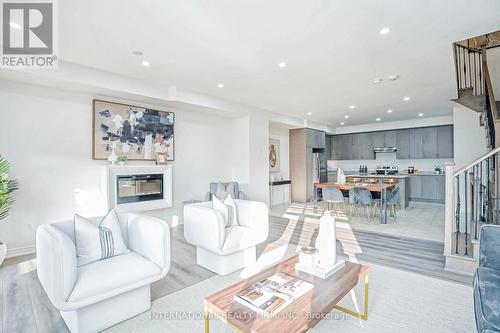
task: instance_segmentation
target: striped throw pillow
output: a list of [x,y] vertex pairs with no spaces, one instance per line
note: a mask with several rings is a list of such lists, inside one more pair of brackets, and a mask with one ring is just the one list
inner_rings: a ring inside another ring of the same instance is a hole
[[74,216],[75,230],[75,238],[77,258],[77,265],[80,266],[100,260],[106,259],[114,256],[126,253],[129,251],[123,239],[118,218],[117,212],[113,209],[100,221],[96,221],[87,219],[78,215]]

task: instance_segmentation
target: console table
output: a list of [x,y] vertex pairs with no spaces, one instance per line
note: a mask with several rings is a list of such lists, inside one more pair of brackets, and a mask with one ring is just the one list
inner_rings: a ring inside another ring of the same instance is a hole
[[279,186],[288,185],[289,192],[288,195],[288,203],[291,204],[291,180],[282,180],[280,181],[270,181],[269,184],[269,206],[270,210],[272,208],[273,188],[275,186]]

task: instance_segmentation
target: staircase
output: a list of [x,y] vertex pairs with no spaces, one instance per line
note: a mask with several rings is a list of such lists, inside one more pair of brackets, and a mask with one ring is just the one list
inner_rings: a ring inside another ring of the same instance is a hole
[[[479,230],[483,224],[498,224],[500,220],[500,115],[500,102],[495,100],[493,89],[488,69],[488,64],[486,54],[487,45],[480,45],[474,48],[470,47],[466,41],[453,44],[457,82],[458,98],[453,100],[458,103],[480,113],[480,125],[484,127],[489,152],[458,171],[451,165],[446,166],[445,238],[445,247],[444,254],[446,258],[445,269],[451,271],[473,274],[477,263],[479,252]],[[475,42],[480,39],[474,37]]]

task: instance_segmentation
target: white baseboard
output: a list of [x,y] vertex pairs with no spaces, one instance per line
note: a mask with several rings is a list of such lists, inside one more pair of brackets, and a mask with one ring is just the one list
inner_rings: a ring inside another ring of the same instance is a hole
[[36,252],[36,248],[35,245],[31,245],[31,246],[20,247],[16,248],[8,248],[6,258],[9,258],[21,256],[35,253]]

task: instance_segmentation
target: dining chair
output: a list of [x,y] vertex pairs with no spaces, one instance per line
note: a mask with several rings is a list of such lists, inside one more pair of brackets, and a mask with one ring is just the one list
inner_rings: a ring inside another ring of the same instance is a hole
[[400,194],[400,190],[399,187],[391,191],[387,196],[387,205],[390,206],[391,212],[391,216],[394,217],[394,220],[397,224],[397,213],[399,205],[400,200],[399,198]]
[[340,190],[335,187],[327,187],[322,189],[323,201],[324,208],[330,210],[330,205],[333,204],[334,211],[337,212],[339,208],[339,204],[341,204],[341,207],[344,212],[345,210],[345,199],[341,190]]
[[352,188],[349,192],[349,215],[351,218],[356,211],[358,207],[363,207],[368,217],[368,219],[371,223],[375,215],[376,203],[373,198],[371,193],[368,189],[364,188]]

